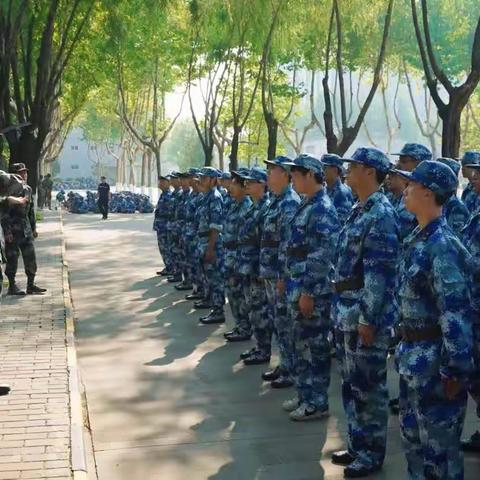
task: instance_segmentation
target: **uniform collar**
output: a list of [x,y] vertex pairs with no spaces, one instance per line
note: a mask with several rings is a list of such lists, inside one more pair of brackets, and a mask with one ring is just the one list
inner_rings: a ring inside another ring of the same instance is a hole
[[435,232],[439,229],[447,225],[446,220],[444,216],[440,216],[432,221],[422,229],[418,225],[414,230],[409,237],[408,236],[405,242],[408,243],[412,243],[418,241],[425,241]]
[[373,193],[366,199],[365,203],[360,203],[361,208],[365,211],[369,211],[381,198],[383,196],[382,191],[378,190]]

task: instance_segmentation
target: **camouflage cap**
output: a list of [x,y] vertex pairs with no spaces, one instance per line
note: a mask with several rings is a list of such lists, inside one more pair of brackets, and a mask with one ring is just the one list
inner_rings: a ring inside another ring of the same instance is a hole
[[215,168],[210,166],[205,166],[207,167],[202,167],[198,173],[199,176],[213,178],[219,178],[223,175],[222,174],[219,170]]
[[378,149],[373,147],[359,147],[353,154],[350,158],[344,158],[343,160],[348,163],[358,163],[375,169],[383,173],[387,173],[390,171],[391,167],[390,161],[385,153]]
[[400,152],[396,153],[391,153],[391,155],[395,155],[406,156],[410,157],[419,162],[432,159],[432,154],[430,150],[425,145],[417,143],[406,143],[403,147]]
[[458,177],[461,167],[460,163],[458,161],[451,158],[445,157],[439,157],[441,158],[437,158],[437,161],[442,163],[446,165],[451,168],[455,175]]
[[231,173],[229,172],[223,172],[221,178],[224,180],[230,180],[232,177]]
[[264,160],[265,163],[269,166],[279,166],[284,169],[288,171],[288,164],[292,162],[292,159],[288,157],[284,156],[277,156],[275,159],[271,160]]
[[250,170],[248,168],[242,167],[235,171],[231,171],[232,178],[235,177],[243,179],[250,174]]
[[318,159],[308,154],[302,154],[297,157],[293,161],[288,164],[289,167],[301,167],[323,176],[324,171],[323,170],[322,162]]
[[413,182],[419,183],[437,194],[444,196],[448,196],[456,192],[458,180],[451,168],[445,164],[438,161],[430,161],[421,162],[412,172],[401,171],[403,170],[395,170],[395,172]]
[[247,180],[262,183],[266,183],[267,181],[267,173],[265,169],[257,166],[255,166],[251,168],[250,172],[247,176],[243,177]]
[[470,166],[473,164],[480,164],[480,152],[476,151],[466,151],[461,159],[460,158],[462,166],[466,166],[471,168]]
[[343,167],[344,159],[339,156],[339,155],[327,153],[327,154],[322,155],[321,160],[322,164],[325,166],[335,166],[335,167],[343,169]]

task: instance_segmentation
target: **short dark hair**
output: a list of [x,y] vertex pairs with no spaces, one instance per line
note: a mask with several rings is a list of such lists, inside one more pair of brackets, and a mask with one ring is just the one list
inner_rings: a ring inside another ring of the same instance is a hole
[[376,174],[376,179],[378,184],[381,185],[385,180],[387,176],[388,172],[382,172],[378,170],[375,170]]
[[436,205],[438,206],[442,206],[449,200],[450,196],[443,195],[436,193],[434,193],[434,197]]

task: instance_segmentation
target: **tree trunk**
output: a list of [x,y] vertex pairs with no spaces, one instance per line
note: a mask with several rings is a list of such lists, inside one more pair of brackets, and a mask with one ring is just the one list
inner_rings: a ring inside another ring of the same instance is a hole
[[147,187],[146,175],[147,167],[147,153],[145,149],[144,149],[142,153],[141,170],[141,184],[142,192],[144,191],[145,187]]
[[157,174],[157,178],[161,176],[162,175],[161,170],[161,161],[160,150],[161,149],[157,148],[153,150],[154,156],[155,154],[156,168]]
[[450,102],[444,112],[439,112],[442,122],[442,156],[452,158],[458,158],[459,154],[461,133],[461,117],[464,106],[464,100],[462,96],[451,94],[450,98]]
[[205,162],[204,165],[207,166],[212,166],[213,158],[213,148],[214,144],[212,141],[211,145],[209,145],[205,148],[204,149]]
[[267,125],[268,137],[267,159],[271,160],[276,157],[276,152],[278,132],[278,121],[271,112],[267,115],[265,115],[265,120]]
[[229,168],[232,172],[232,170],[237,170],[238,168],[238,155],[240,136],[241,130],[237,128],[234,128],[232,137],[231,146],[231,151],[229,157],[230,161]]
[[147,157],[147,185],[148,187],[152,187],[152,151],[150,150],[148,150]]
[[39,163],[41,148],[38,146],[43,144],[43,140],[36,138],[30,129],[22,129],[21,135],[16,146],[12,151],[12,154],[10,158],[10,164],[21,162],[25,164],[29,171],[28,174],[28,183],[31,187],[34,194],[36,194],[39,172]]

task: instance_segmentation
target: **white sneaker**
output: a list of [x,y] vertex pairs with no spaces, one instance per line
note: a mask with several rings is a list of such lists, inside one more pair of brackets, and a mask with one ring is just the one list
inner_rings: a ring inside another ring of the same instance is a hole
[[306,421],[318,419],[325,417],[329,415],[328,409],[322,410],[310,405],[303,403],[290,413],[290,419],[294,421]]
[[282,409],[287,412],[291,412],[295,410],[299,407],[299,399],[296,395],[295,397],[289,400],[284,401],[282,404]]

